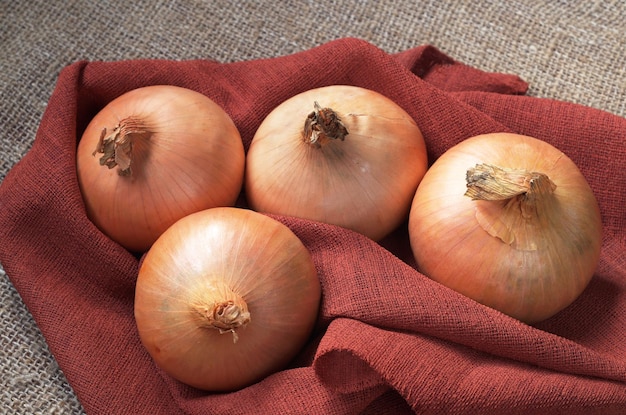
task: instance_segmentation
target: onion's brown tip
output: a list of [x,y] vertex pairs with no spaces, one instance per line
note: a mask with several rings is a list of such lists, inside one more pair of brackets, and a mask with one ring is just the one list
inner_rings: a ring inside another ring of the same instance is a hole
[[237,342],[239,337],[236,330],[247,325],[251,319],[250,313],[245,302],[241,298],[237,298],[237,301],[233,300],[229,300],[216,302],[208,307],[201,307],[199,311],[205,320],[203,326],[209,328],[218,330],[220,334],[229,333],[233,333],[233,343]]
[[309,114],[305,121],[303,132],[303,138],[305,142],[317,148],[319,148],[330,140],[339,140],[343,141],[349,133],[338,114],[330,108],[322,108],[316,100],[314,103],[314,111]]
[[542,249],[548,243],[542,233],[551,226],[550,218],[554,217],[557,213],[551,196],[557,187],[546,174],[519,169],[513,169],[503,168],[487,164],[479,164],[472,168],[468,169],[466,177],[467,190],[465,195],[476,201],[488,201],[492,206],[476,206],[476,218],[481,227],[491,235],[520,250],[533,250]]
[[119,171],[120,176],[131,176],[131,171],[132,153],[134,140],[149,133],[144,126],[142,121],[134,117],[130,117],[120,121],[119,125],[114,128],[108,136],[107,129],[103,128],[95,150],[91,153],[94,157],[98,153],[102,154],[99,160],[100,165],[108,167],[110,169],[119,166]]
[[475,200],[507,200],[517,196],[525,195],[526,198],[532,198],[542,194],[547,194],[552,192],[556,189],[556,185],[551,181],[547,175],[537,172],[531,172],[521,169],[515,169],[503,168],[484,163],[478,164],[473,168],[468,169],[466,177],[467,189],[465,195]]

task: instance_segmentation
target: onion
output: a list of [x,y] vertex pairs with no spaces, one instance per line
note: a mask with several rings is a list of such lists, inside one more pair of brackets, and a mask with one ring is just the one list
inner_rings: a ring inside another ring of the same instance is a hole
[[601,219],[598,204],[587,182],[573,161],[550,144],[530,137],[506,133],[493,133],[470,138],[451,148],[432,165],[417,190],[410,213],[409,232],[411,247],[420,270],[429,277],[483,304],[528,323],[534,323],[549,318],[573,302],[583,291],[592,277],[598,262],[602,238]]
[[135,318],[141,341],[158,366],[171,376],[196,388],[212,391],[229,391],[241,388],[285,367],[307,342],[317,319],[321,290],[315,266],[307,249],[289,228],[268,216],[246,209],[225,207],[210,209],[192,214],[178,221],[160,236],[144,257],[137,279],[135,301]]
[[335,85],[307,91],[290,98],[272,111],[261,124],[253,139],[246,158],[245,192],[250,206],[258,211],[304,218],[341,226],[361,233],[377,241],[393,230],[407,217],[413,195],[427,168],[426,148],[421,132],[411,117],[393,101],[376,92],[353,86]]
[[187,214],[212,207],[233,205],[241,191],[243,181],[245,154],[239,132],[231,119],[215,102],[198,92],[174,86],[157,85],[136,89],[126,93],[106,105],[92,120],[84,132],[78,146],[77,155],[78,180],[88,216],[97,227],[112,239],[132,251],[145,251],[165,229]]

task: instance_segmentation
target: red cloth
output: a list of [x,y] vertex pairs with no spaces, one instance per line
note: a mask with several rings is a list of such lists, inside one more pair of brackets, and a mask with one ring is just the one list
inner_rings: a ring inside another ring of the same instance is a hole
[[[626,119],[579,105],[523,96],[528,86],[516,76],[486,73],[455,61],[427,45],[392,56],[361,40],[342,39],[292,56],[227,64],[203,60],[179,62],[166,61],[78,62],[62,70],[31,151],[12,169],[0,188],[0,261],[47,339],[50,348],[88,414],[237,414],[246,413],[315,414],[405,414],[626,414]],[[379,91],[405,108],[423,130],[431,162],[451,146],[470,136],[488,132],[511,131],[534,136],[558,147],[574,160],[590,183],[601,207],[605,236],[600,263],[591,284],[572,306],[533,328],[476,303],[432,281],[416,271],[410,256],[405,225],[379,245],[347,230],[287,217],[278,217],[295,231],[313,253],[323,288],[322,312],[315,337],[291,367],[239,392],[213,395],[177,383],[157,369],[139,342],[133,316],[133,298],[138,259],[101,234],[86,217],[75,174],[75,149],[83,128],[101,107],[125,91],[150,84],[174,84],[200,91],[215,100],[231,115],[241,132],[246,148],[262,119],[282,101],[304,90],[330,84],[351,84]]]

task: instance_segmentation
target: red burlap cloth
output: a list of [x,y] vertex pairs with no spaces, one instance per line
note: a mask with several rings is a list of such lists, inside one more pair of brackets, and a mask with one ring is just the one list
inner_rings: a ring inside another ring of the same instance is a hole
[[[34,317],[67,378],[88,414],[406,414],[626,414],[626,119],[578,105],[524,96],[527,85],[516,76],[485,73],[452,60],[431,46],[423,46],[392,56],[361,40],[343,39],[289,57],[225,64],[205,60],[178,62],[166,61],[78,62],[62,70],[31,151],[7,176],[0,189],[0,261]],[[324,290],[318,330],[308,347],[290,367],[236,393],[210,394],[181,385],[157,369],[139,342],[133,316],[133,293],[139,260],[99,232],[86,217],[75,174],[75,149],[84,127],[100,108],[125,91],[150,84],[173,84],[200,91],[215,100],[234,118],[247,147],[263,117],[282,101],[304,90],[330,84],[350,84],[376,90],[393,99],[412,115],[424,133],[431,163],[450,146],[478,133],[510,131],[533,136],[557,146],[577,163],[596,194],[602,213],[605,235],[601,259],[592,283],[573,305],[549,320],[531,327],[478,304],[432,281],[415,270],[404,227],[379,245],[347,230],[291,218],[278,218],[294,230],[312,252]]]

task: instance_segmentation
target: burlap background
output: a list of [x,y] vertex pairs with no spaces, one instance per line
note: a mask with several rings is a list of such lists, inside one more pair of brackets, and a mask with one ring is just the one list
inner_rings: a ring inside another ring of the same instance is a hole
[[[547,97],[579,103],[626,116],[626,32],[622,29],[626,18],[626,3],[622,1],[571,1],[567,2],[531,1],[403,1],[389,2],[305,1],[239,2],[236,6],[230,1],[66,1],[62,7],[50,1],[0,1],[0,127],[0,182],[30,146],[60,69],[77,60],[117,60],[139,58],[162,58],[176,60],[206,58],[226,62],[284,55],[310,48],[334,39],[349,36],[362,38],[392,53],[429,42],[456,59],[487,71],[515,73],[530,83],[529,95]],[[70,414],[83,412],[25,306],[0,267],[0,414]]]

